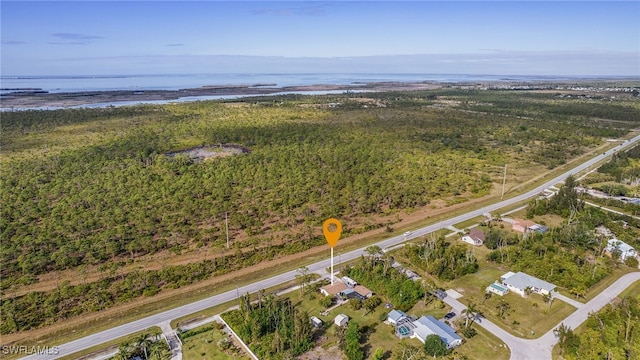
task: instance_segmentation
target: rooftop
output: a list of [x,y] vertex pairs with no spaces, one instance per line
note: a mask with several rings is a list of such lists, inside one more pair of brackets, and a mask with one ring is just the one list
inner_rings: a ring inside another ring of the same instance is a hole
[[321,288],[323,290],[330,295],[335,295],[347,289],[347,285],[340,281],[336,281],[333,285],[327,285]]
[[636,250],[634,248],[626,243],[614,238],[615,239],[612,239],[608,240],[608,246],[606,247],[609,247],[613,249],[617,249],[623,253]]
[[434,317],[429,315],[420,317],[414,324],[417,326],[414,330],[417,335],[423,339],[427,339],[425,338],[432,333],[437,335],[449,346],[453,341],[462,339],[451,327],[444,323],[435,319]]
[[387,318],[395,322],[397,322],[402,319],[405,318],[409,317],[408,316],[405,312],[398,310],[393,309],[388,315]]
[[502,292],[509,290],[508,289],[499,284],[495,283],[492,283],[488,286]]
[[515,288],[524,290],[528,287],[542,289],[549,291],[553,291],[556,287],[555,285],[522,272],[519,272],[505,278],[504,276],[508,274],[503,275],[503,282]]

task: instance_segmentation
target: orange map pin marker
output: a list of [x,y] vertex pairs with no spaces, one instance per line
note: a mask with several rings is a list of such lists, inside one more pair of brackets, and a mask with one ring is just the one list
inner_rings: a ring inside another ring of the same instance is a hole
[[[340,221],[334,218],[331,218],[326,220],[323,224],[323,231],[326,241],[332,249],[337,243],[341,235],[342,227]],[[336,228],[335,231],[330,231],[329,228],[330,225],[335,225]]]

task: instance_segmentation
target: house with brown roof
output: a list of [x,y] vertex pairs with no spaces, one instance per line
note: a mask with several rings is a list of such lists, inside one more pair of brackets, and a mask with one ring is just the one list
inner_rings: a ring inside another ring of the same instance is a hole
[[525,220],[515,218],[512,224],[512,230],[518,232],[523,233],[523,234],[531,227],[538,224],[530,220]]
[[485,233],[481,230],[476,228],[472,228],[469,233],[462,236],[461,240],[472,245],[477,246],[482,246],[484,242],[485,238]]
[[323,295],[328,296],[334,296],[348,289],[347,285],[341,281],[337,281],[331,285],[327,285],[321,288],[320,291]]

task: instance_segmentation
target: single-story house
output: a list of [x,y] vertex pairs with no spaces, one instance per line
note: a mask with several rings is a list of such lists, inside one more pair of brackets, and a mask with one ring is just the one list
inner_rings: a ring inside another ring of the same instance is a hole
[[408,269],[407,268],[404,272],[407,277],[412,280],[415,281],[420,279],[420,276],[414,272]]
[[479,229],[473,228],[472,228],[469,233],[462,236],[461,240],[472,245],[477,246],[482,246],[484,242],[485,238],[485,236],[484,232]]
[[486,292],[497,294],[497,295],[502,296],[506,295],[509,291],[509,289],[505,287],[498,283],[492,283],[486,288]]
[[364,300],[372,296],[373,296],[373,292],[367,288],[361,285],[358,285],[353,288],[347,288],[339,293],[340,296],[349,299],[356,298],[360,300]]
[[352,289],[355,291],[363,297],[365,298],[369,298],[374,295],[373,291],[372,291],[364,286],[362,285],[357,285]]
[[637,251],[632,247],[626,243],[615,238],[608,240],[607,245],[605,249],[610,256],[615,252],[619,252],[620,255],[619,260],[624,261],[629,257],[637,257],[638,255]]
[[527,296],[525,289],[529,288],[532,292],[544,295],[549,295],[556,287],[556,285],[549,283],[545,281],[521,272],[516,273],[508,272],[501,276],[502,285],[510,290],[519,294],[523,297]]
[[463,342],[462,337],[456,334],[454,330],[448,325],[436,319],[432,316],[422,316],[412,324],[416,326],[413,330],[413,336],[424,343],[429,335],[434,334],[440,337],[446,345],[448,349],[458,346]]
[[328,296],[334,296],[340,293],[348,288],[346,284],[345,284],[341,281],[337,281],[331,285],[327,285],[321,288],[320,291],[323,295]]
[[354,280],[349,277],[345,276],[344,276],[341,278],[343,283],[345,283],[348,287],[352,288],[359,284]]
[[536,225],[536,223],[530,220],[516,219],[514,219],[512,225],[512,230],[518,232],[523,233],[523,234],[532,226]]
[[339,296],[344,299],[353,299],[353,298],[361,300],[365,300],[365,298],[353,289],[349,288],[347,288],[339,293]]
[[339,314],[335,317],[334,321],[335,325],[340,326],[344,326],[348,323],[349,319],[349,318],[347,315],[343,314]]
[[407,319],[411,319],[409,315],[404,312],[400,310],[395,310],[395,309],[391,311],[390,311],[387,317],[387,322],[390,324],[395,326],[401,323]]
[[529,231],[533,231],[537,232],[541,234],[545,233],[549,231],[549,228],[543,225],[537,224],[535,224],[529,227],[528,228]]
[[310,319],[314,327],[319,328],[321,328],[323,324],[323,321],[320,319],[314,316],[313,315]]

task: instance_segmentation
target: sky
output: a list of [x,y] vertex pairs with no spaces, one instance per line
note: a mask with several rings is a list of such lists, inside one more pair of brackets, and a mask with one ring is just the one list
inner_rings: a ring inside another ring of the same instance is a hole
[[12,1],[0,0],[0,75],[106,75],[129,74],[246,73],[390,73],[544,75],[599,75],[640,76],[640,1],[410,1],[160,1]]

